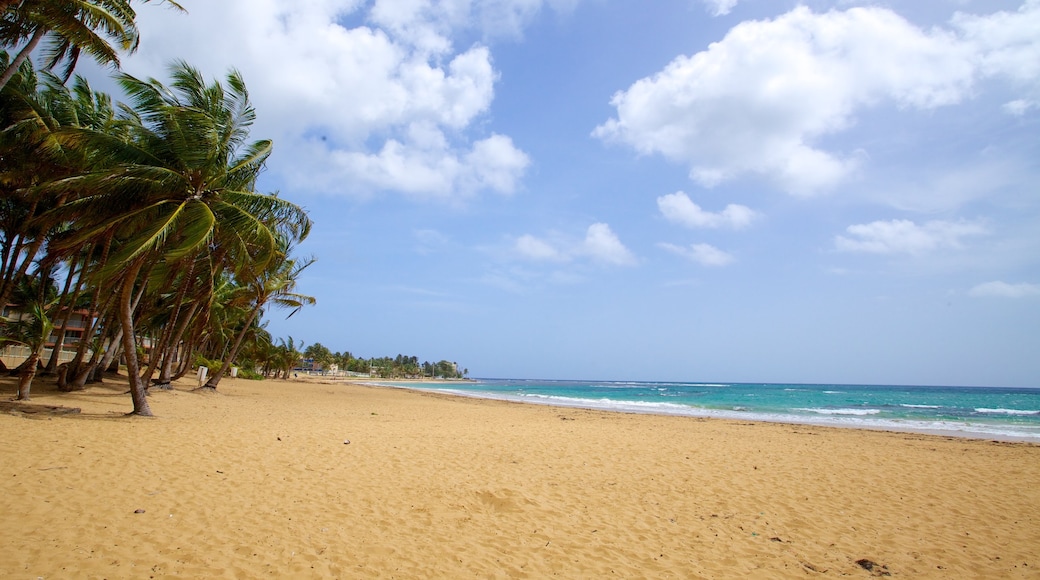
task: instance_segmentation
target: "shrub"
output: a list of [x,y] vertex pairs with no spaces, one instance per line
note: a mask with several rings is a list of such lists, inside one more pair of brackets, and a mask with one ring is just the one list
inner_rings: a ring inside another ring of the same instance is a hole
[[261,374],[249,369],[243,368],[239,368],[237,374],[238,377],[250,380],[264,380],[265,377]]

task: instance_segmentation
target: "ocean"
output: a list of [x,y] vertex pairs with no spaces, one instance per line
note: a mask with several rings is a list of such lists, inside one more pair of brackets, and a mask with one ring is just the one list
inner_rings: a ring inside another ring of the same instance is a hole
[[627,412],[719,418],[900,431],[936,433],[976,438],[1040,442],[1040,388],[1026,388],[848,385],[581,381],[478,379],[456,382],[384,383],[388,385],[470,396],[560,406]]

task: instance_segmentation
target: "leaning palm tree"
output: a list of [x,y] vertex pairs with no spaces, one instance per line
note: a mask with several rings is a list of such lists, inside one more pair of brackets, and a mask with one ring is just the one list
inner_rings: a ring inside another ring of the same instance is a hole
[[151,415],[135,354],[134,299],[156,264],[174,264],[206,252],[214,273],[236,263],[260,272],[278,255],[280,237],[301,241],[311,229],[307,212],[282,198],[255,192],[256,179],[272,149],[270,140],[247,142],[248,130],[256,116],[243,80],[237,70],[227,74],[226,83],[206,84],[200,73],[182,61],[172,66],[173,84],[168,88],[154,78],[144,81],[123,73],[116,78],[132,102],[122,110],[126,136],[72,127],[61,134],[67,146],[89,148],[101,169],[43,185],[42,190],[89,192],[44,215],[49,220],[75,222],[76,229],[50,243],[57,248],[69,248],[108,238],[113,241],[111,254],[97,272],[98,280],[112,280],[115,295],[134,408],[134,414]]
[[310,257],[300,262],[289,257],[290,247],[285,245],[284,250],[269,267],[255,275],[249,282],[247,286],[252,302],[252,307],[243,327],[223,363],[221,370],[210,377],[204,388],[216,389],[222,376],[228,372],[243,343],[244,338],[265,306],[270,305],[291,309],[290,316],[306,305],[316,304],[316,298],[295,292],[300,274],[316,260]]
[[[6,84],[21,65],[45,38],[49,38],[44,54],[45,68],[50,69],[62,64],[62,78],[69,79],[80,55],[84,51],[100,64],[119,66],[119,51],[134,52],[138,45],[139,37],[135,22],[136,14],[129,0],[0,0],[0,47],[22,47],[0,76],[0,89]],[[182,7],[172,0],[160,0],[182,11]]]

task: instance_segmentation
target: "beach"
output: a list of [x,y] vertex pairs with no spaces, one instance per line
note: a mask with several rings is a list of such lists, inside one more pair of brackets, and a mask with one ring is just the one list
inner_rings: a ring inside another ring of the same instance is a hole
[[[149,397],[156,418],[123,417],[131,408],[124,383],[112,380],[78,393],[58,394],[44,377],[36,381],[30,407],[5,402],[0,415],[0,576],[7,578],[321,577],[356,578],[603,578],[790,578],[887,576],[909,578],[1040,578],[1040,445],[919,434],[558,408],[302,378],[297,381],[225,379],[216,394],[193,393],[191,380]],[[14,378],[0,381],[0,400],[14,395]],[[45,406],[76,407],[82,412],[68,415]]]

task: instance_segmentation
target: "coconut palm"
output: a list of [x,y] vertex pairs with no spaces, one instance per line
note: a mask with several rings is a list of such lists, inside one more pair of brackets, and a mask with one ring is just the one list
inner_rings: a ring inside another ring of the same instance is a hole
[[40,215],[62,204],[71,196],[78,195],[75,191],[48,192],[37,187],[40,183],[62,179],[94,169],[95,161],[87,156],[82,148],[68,147],[57,136],[67,127],[83,127],[98,131],[116,131],[112,101],[107,95],[93,90],[84,78],[77,77],[71,89],[47,71],[37,74],[30,62],[26,62],[13,82],[0,91],[0,190],[3,208],[0,212],[0,304],[8,302],[16,280],[25,275],[29,267],[46,247],[46,253],[40,262],[52,266],[65,262],[71,270],[85,258],[74,255],[79,249],[56,254],[45,242],[71,224],[61,222],[49,223],[38,219]]
[[23,307],[22,318],[14,320],[6,319],[2,321],[3,329],[0,338],[0,347],[10,343],[22,344],[29,348],[29,357],[21,366],[17,400],[29,400],[31,385],[36,373],[42,350],[53,328],[53,324],[50,320],[43,305],[36,303]]
[[55,301],[56,291],[50,277],[40,274],[32,277],[25,277],[18,283],[18,290],[14,296],[18,306],[17,310],[18,314],[9,318],[0,318],[0,347],[12,343],[21,344],[29,348],[28,359],[21,364],[17,400],[29,400],[32,381],[36,374],[42,351],[54,327],[48,314],[48,310]]
[[280,371],[283,378],[288,378],[293,368],[297,367],[302,360],[304,354],[298,349],[303,347],[303,343],[296,344],[293,337],[289,336],[287,340],[279,338],[274,362],[275,368],[275,379]]
[[[21,65],[45,38],[49,39],[43,54],[46,68],[50,69],[62,64],[62,78],[68,79],[76,65],[80,54],[85,52],[102,65],[112,64],[118,67],[120,50],[131,54],[138,47],[139,37],[135,22],[136,14],[129,0],[0,0],[0,45],[7,47],[22,46],[19,51],[0,76],[0,89],[6,84]],[[160,0],[182,11],[183,7],[171,0]]]
[[72,248],[109,237],[113,242],[111,255],[97,273],[98,279],[114,281],[118,318],[122,331],[135,414],[150,415],[135,353],[134,299],[148,279],[144,274],[159,264],[170,265],[207,254],[214,274],[233,263],[241,270],[262,272],[279,252],[279,239],[301,240],[309,233],[310,221],[303,209],[276,196],[254,191],[256,179],[273,146],[269,140],[247,142],[248,130],[255,117],[243,79],[235,70],[228,74],[225,83],[206,84],[199,71],[180,61],[171,66],[173,81],[170,88],[153,79],[143,81],[123,73],[117,78],[132,104],[122,110],[126,137],[84,128],[69,128],[61,133],[65,146],[87,148],[102,169],[41,185],[42,192],[89,192],[42,216],[54,222],[74,222],[77,229],[51,242],[57,249]]
[[316,304],[316,298],[295,292],[300,274],[315,261],[313,257],[298,261],[289,257],[290,247],[286,244],[278,258],[265,269],[254,276],[246,286],[251,297],[252,307],[242,329],[224,360],[221,370],[208,379],[205,388],[215,389],[219,383],[222,376],[228,372],[243,343],[244,338],[265,306],[271,305],[283,308],[291,308],[290,316],[306,305]]

